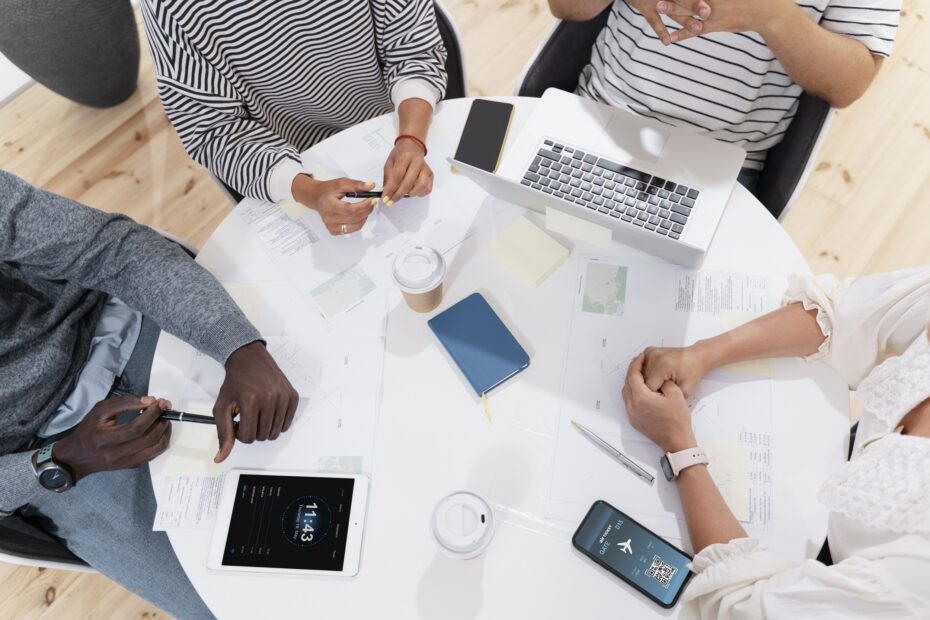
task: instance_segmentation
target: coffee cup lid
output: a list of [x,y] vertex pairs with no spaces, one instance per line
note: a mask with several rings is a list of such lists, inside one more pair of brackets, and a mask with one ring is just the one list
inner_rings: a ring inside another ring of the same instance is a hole
[[432,529],[434,537],[442,550],[450,556],[461,559],[473,558],[480,554],[489,544],[494,532],[494,518],[490,507],[484,499],[468,491],[460,491],[448,495],[439,502],[434,510],[432,518]]
[[445,274],[445,262],[442,256],[434,249],[424,245],[413,245],[402,250],[395,259],[393,266],[393,276],[398,286],[406,292],[411,293],[425,292],[433,289],[441,282]]

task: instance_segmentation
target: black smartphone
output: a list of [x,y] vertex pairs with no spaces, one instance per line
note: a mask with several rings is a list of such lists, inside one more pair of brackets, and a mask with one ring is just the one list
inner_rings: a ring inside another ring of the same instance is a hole
[[496,171],[513,112],[513,105],[496,101],[477,99],[472,102],[454,158],[462,162],[492,173]]
[[599,500],[593,504],[572,538],[573,546],[595,562],[627,583],[663,608],[672,608],[677,602],[686,585],[693,575],[689,567],[693,558],[606,502]]

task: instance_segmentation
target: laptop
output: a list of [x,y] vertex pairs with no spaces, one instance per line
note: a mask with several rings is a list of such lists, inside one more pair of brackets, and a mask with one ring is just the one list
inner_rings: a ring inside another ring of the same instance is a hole
[[496,175],[450,158],[453,166],[492,195],[513,203],[541,211],[551,207],[613,230],[613,238],[632,247],[688,267],[700,266],[716,231],[746,155],[742,148],[644,117],[623,109],[611,107],[556,89],[547,89],[527,122],[505,154]]

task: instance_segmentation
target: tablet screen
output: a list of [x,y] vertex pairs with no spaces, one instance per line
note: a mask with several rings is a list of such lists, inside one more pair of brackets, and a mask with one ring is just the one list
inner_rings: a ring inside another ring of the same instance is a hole
[[239,478],[223,560],[224,566],[256,567],[334,571],[341,571],[344,563],[354,479],[243,474]]

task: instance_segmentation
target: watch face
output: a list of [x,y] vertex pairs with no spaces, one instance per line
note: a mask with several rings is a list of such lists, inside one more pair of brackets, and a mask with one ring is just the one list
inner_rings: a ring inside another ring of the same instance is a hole
[[666,455],[663,455],[660,460],[661,468],[667,480],[671,481],[675,479],[675,475],[671,465]]
[[39,477],[40,484],[46,489],[54,491],[68,487],[71,483],[71,477],[65,470],[56,467],[42,471]]

